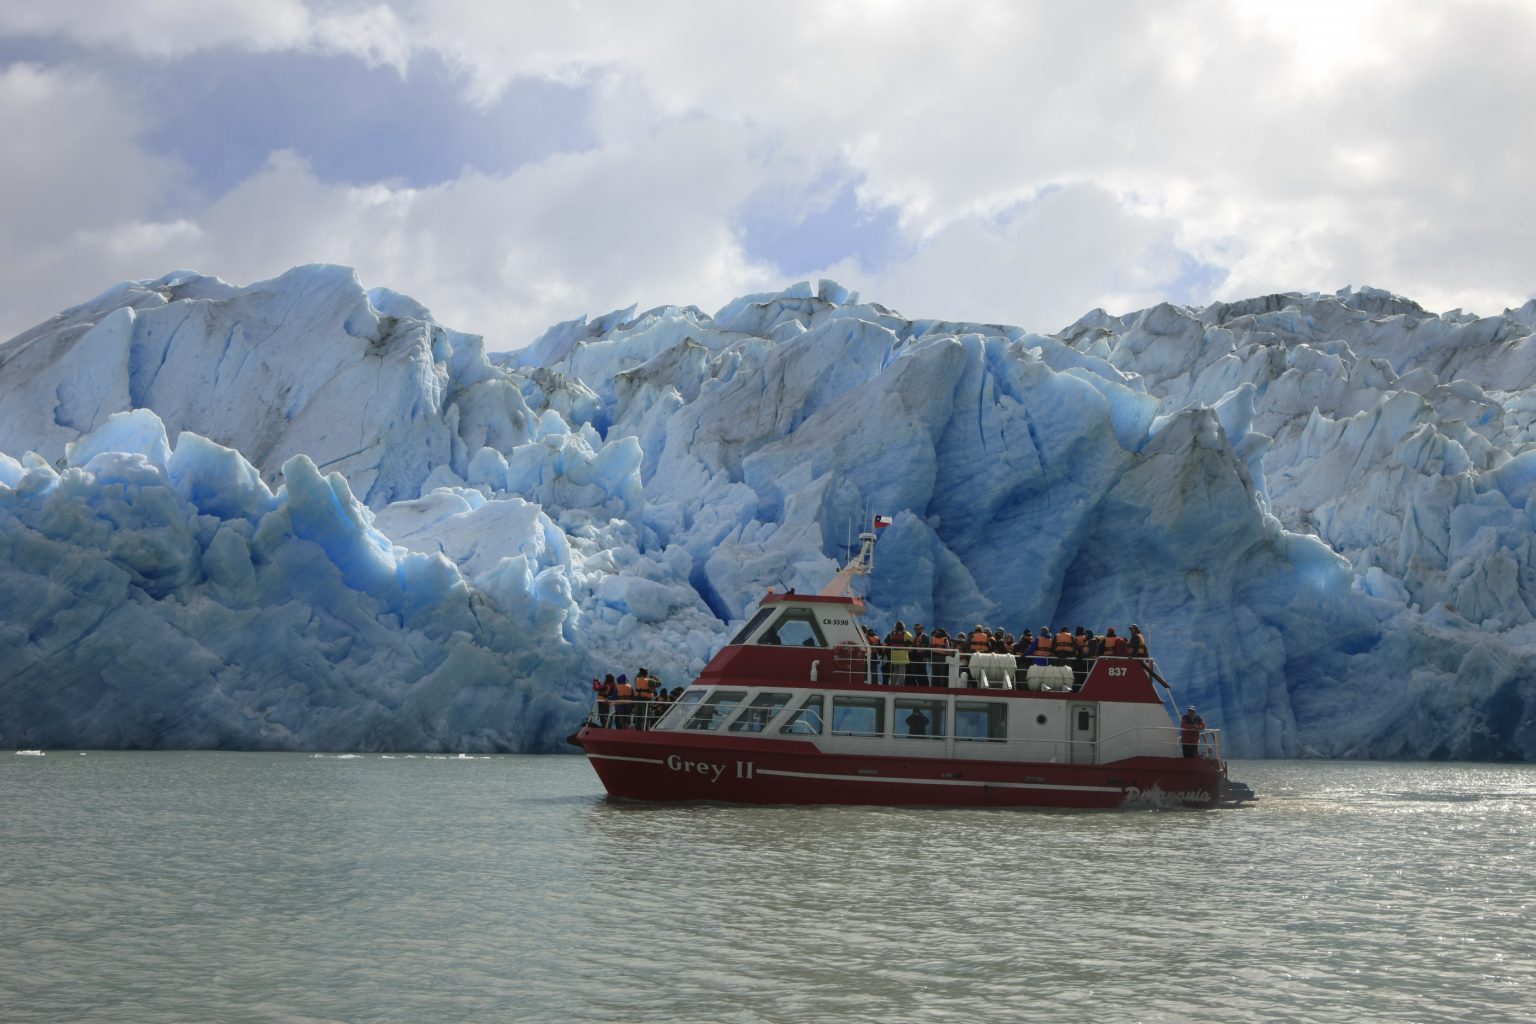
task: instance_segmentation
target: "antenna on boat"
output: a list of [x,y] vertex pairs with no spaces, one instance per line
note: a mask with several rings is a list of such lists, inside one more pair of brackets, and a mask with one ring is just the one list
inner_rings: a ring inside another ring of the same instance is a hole
[[860,533],[858,537],[860,544],[859,554],[840,570],[821,592],[821,596],[849,596],[850,586],[854,576],[868,576],[873,568],[873,550],[878,537],[878,531],[889,525],[892,520],[890,516],[876,515],[873,518],[873,530]]

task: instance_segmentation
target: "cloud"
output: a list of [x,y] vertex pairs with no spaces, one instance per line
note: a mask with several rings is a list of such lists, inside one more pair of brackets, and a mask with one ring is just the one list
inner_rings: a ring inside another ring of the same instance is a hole
[[678,296],[707,305],[721,305],[744,289],[776,285],[777,276],[747,259],[729,228],[731,211],[757,185],[757,171],[739,156],[742,141],[721,130],[697,137],[684,125],[640,148],[619,147],[549,158],[503,176],[470,174],[444,185],[421,189],[327,184],[296,154],[279,152],[256,174],[198,212],[196,236],[164,226],[157,232],[142,224],[124,225],[109,238],[91,238],[90,244],[129,251],[138,265],[166,268],[190,264],[241,283],[266,277],[294,264],[332,261],[355,267],[366,285],[385,285],[417,296],[449,325],[486,334],[492,348],[520,348],[553,322],[661,296]]
[[10,4],[0,7],[0,34],[59,38],[89,48],[121,50],[155,58],[174,57],[217,48],[262,52],[308,49],[345,54],[404,70],[412,49],[406,26],[388,4],[358,5],[334,11],[319,10],[301,0],[113,0],[112,4],[91,0],[52,0],[45,4]]
[[53,312],[86,299],[125,276],[123,268],[142,256],[146,243],[158,250],[170,249],[165,240],[197,230],[179,218],[156,215],[174,208],[174,196],[185,181],[185,167],[138,148],[139,121],[110,84],[93,75],[14,64],[0,72],[0,120],[11,132],[5,159],[0,159],[0,195],[7,197],[0,220],[0,264],[7,268],[6,288],[0,296],[0,333],[7,337]]
[[1181,289],[1194,261],[1177,247],[1177,225],[1172,219],[1133,209],[1096,185],[1084,184],[1049,190],[998,218],[973,214],[951,222],[932,236],[912,257],[881,273],[867,274],[855,262],[827,267],[825,273],[914,317],[953,317],[961,310],[965,318],[994,323],[1021,324],[1047,332],[1066,326],[1095,306],[1124,311],[1155,304]]
[[[1533,293],[1536,193],[1525,183],[1536,154],[1536,65],[1522,52],[1536,22],[1530,5],[1499,2],[1411,8],[1373,2],[1288,5],[973,3],[825,0],[759,7],[674,2],[499,4],[469,0],[367,5],[223,2],[217,7],[142,2],[13,6],[0,15],[0,30],[152,55],[163,64],[236,50],[302,76],[307,65],[260,54],[305,53],[389,68],[406,89],[420,89],[425,65],[451,68],[462,112],[443,97],[408,109],[474,126],[456,131],[364,114],[349,124],[302,130],[303,103],[289,102],[228,181],[201,174],[221,143],[161,151],[169,116],[134,77],[160,74],[148,59],[8,70],[0,81],[0,108],[38,154],[0,167],[7,203],[0,229],[13,280],[0,308],[3,335],[115,281],[189,265],[241,282],[273,275],[296,263],[327,259],[356,265],[365,282],[411,292],[449,322],[512,346],[554,321],[636,302],[717,304],[735,295],[825,273],[909,314],[997,320],[1053,331],[1095,305],[1120,313],[1167,298],[1195,303],[1273,291],[1378,284],[1437,307],[1494,312]],[[518,110],[486,118],[533,79],[559,82],[582,128],[491,160],[474,135],[505,129]],[[413,142],[435,146],[431,159],[399,160]],[[259,102],[259,74],[238,82]],[[317,107],[337,93],[317,86]]]

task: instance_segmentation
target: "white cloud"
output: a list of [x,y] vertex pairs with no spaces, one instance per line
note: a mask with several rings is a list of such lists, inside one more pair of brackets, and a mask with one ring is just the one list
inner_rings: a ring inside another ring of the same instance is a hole
[[82,46],[157,58],[175,57],[218,48],[255,52],[294,50],[348,55],[375,65],[389,65],[404,74],[413,49],[409,29],[386,3],[346,5],[333,10],[298,0],[111,0],[50,0],[46,3],[14,3],[0,6],[0,35],[56,37]]
[[824,273],[913,317],[958,317],[993,323],[1022,324],[1043,332],[1061,329],[1095,306],[1122,311],[1144,307],[1163,300],[1184,271],[1175,246],[1176,223],[1167,218],[1133,209],[1094,185],[1077,185],[1046,193],[1003,220],[973,214],[944,226],[909,260],[873,276],[852,265],[830,266]]
[[695,302],[708,308],[740,293],[783,284],[742,249],[731,224],[749,195],[810,195],[796,186],[835,172],[872,208],[895,208],[913,255],[878,272],[835,262],[829,271],[871,297],[913,314],[1009,321],[1052,331],[1097,304],[1121,313],[1187,287],[1191,259],[1227,272],[1205,299],[1375,283],[1437,307],[1496,311],[1536,289],[1536,192],[1526,184],[1536,153],[1536,65],[1525,53],[1536,10],[1514,1],[1412,7],[1383,3],[1205,4],[924,3],[824,0],[764,6],[683,3],[493,3],[471,0],[363,5],[135,0],[124,4],[12,5],[0,14],[0,32],[31,32],[167,55],[217,46],[337,52],[404,69],[413,53],[435,51],[463,72],[467,100],[484,104],[525,75],[585,84],[592,92],[593,150],[558,155],[502,176],[472,175],[426,190],[320,182],[299,154],[280,154],[233,191],[204,201],[175,186],[182,171],[139,141],[154,112],[130,110],[106,81],[60,70],[14,69],[0,79],[0,109],[39,156],[2,165],[4,253],[26,286],[5,297],[0,335],[117,280],[189,265],[238,281],[270,276],[296,263],[327,259],[356,265],[365,281],[409,291],[453,325],[513,344],[555,320],[629,303]]
[[1536,193],[1522,181],[1536,156],[1536,67],[1523,52],[1536,20],[1529,4],[1490,2],[1405,9],[1398,3],[1313,0],[1288,5],[806,2],[745,9],[735,5],[556,5],[487,15],[483,4],[462,1],[424,6],[412,19],[420,44],[452,50],[484,97],[523,74],[606,75],[647,106],[623,125],[687,113],[750,127],[756,143],[774,154],[769,173],[806,178],[835,160],[862,178],[861,197],[872,206],[895,206],[910,237],[926,242],[910,265],[881,275],[881,298],[899,306],[925,294],[978,295],[1035,326],[1059,317],[1061,304],[1042,294],[1030,303],[961,275],[1031,267],[1041,235],[988,228],[989,219],[1050,187],[1092,185],[1112,200],[1137,240],[1154,220],[1158,243],[1084,247],[1076,268],[1051,264],[1049,277],[1066,277],[1054,294],[1140,301],[1167,280],[1171,246],[1231,271],[1220,295],[1370,282],[1421,296],[1428,305],[1518,302],[1536,288],[1536,263],[1521,235],[1536,216]]
[[53,36],[88,46],[122,48],[141,54],[161,57],[221,46],[255,50],[276,50],[301,45],[308,37],[312,18],[302,0],[114,0],[110,4],[92,0],[51,0],[47,3],[14,3],[0,6],[0,34]]
[[[186,264],[240,283],[260,279],[305,262],[334,262],[356,267],[365,284],[389,286],[420,298],[448,325],[485,334],[492,348],[519,348],[558,320],[665,297],[719,306],[745,288],[767,288],[776,283],[766,270],[751,266],[728,228],[731,210],[756,186],[757,170],[740,156],[741,140],[722,130],[698,138],[682,125],[642,148],[614,147],[590,153],[562,155],[499,178],[473,174],[428,190],[324,183],[293,153],[278,153],[255,175],[199,212],[196,225],[126,226],[110,238],[77,236],[73,242],[122,253],[139,242],[139,250],[125,254],[129,265],[154,268],[139,277]],[[98,291],[101,285],[71,282],[77,293]]]

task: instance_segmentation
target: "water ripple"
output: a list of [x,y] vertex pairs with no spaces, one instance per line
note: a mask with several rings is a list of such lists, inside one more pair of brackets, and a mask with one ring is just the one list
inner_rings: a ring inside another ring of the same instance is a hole
[[605,801],[585,762],[575,758],[312,758],[301,755],[100,753],[88,758],[0,758],[1,1003],[9,1021],[693,1021],[789,1024],[829,1021],[1443,1021],[1536,1019],[1536,913],[1528,869],[1536,849],[1536,770],[1530,767],[1257,762],[1233,767],[1263,795],[1260,804],[1230,813],[1037,813],[1013,811],[635,806]]

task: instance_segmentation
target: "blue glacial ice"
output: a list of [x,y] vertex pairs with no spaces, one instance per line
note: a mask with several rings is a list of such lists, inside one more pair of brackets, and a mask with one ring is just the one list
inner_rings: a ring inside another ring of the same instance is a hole
[[421,303],[385,289],[365,290],[347,268],[311,265],[245,288],[189,272],[120,285],[0,346],[0,555],[0,746],[554,751],[585,710],[590,676],[649,667],[672,685],[687,682],[768,586],[819,589],[845,555],[850,525],[889,512],[869,586],[870,619],[949,624],[1143,626],[1180,702],[1197,703],[1236,756],[1536,758],[1536,301],[1494,317],[1432,313],[1379,289],[1275,295],[1200,309],[1163,305],[1119,317],[1097,310],[1052,336],[997,325],[910,319],[828,282],[737,299],[712,316],[686,305],[560,323],[520,352],[489,355],[481,338],[442,327]]

